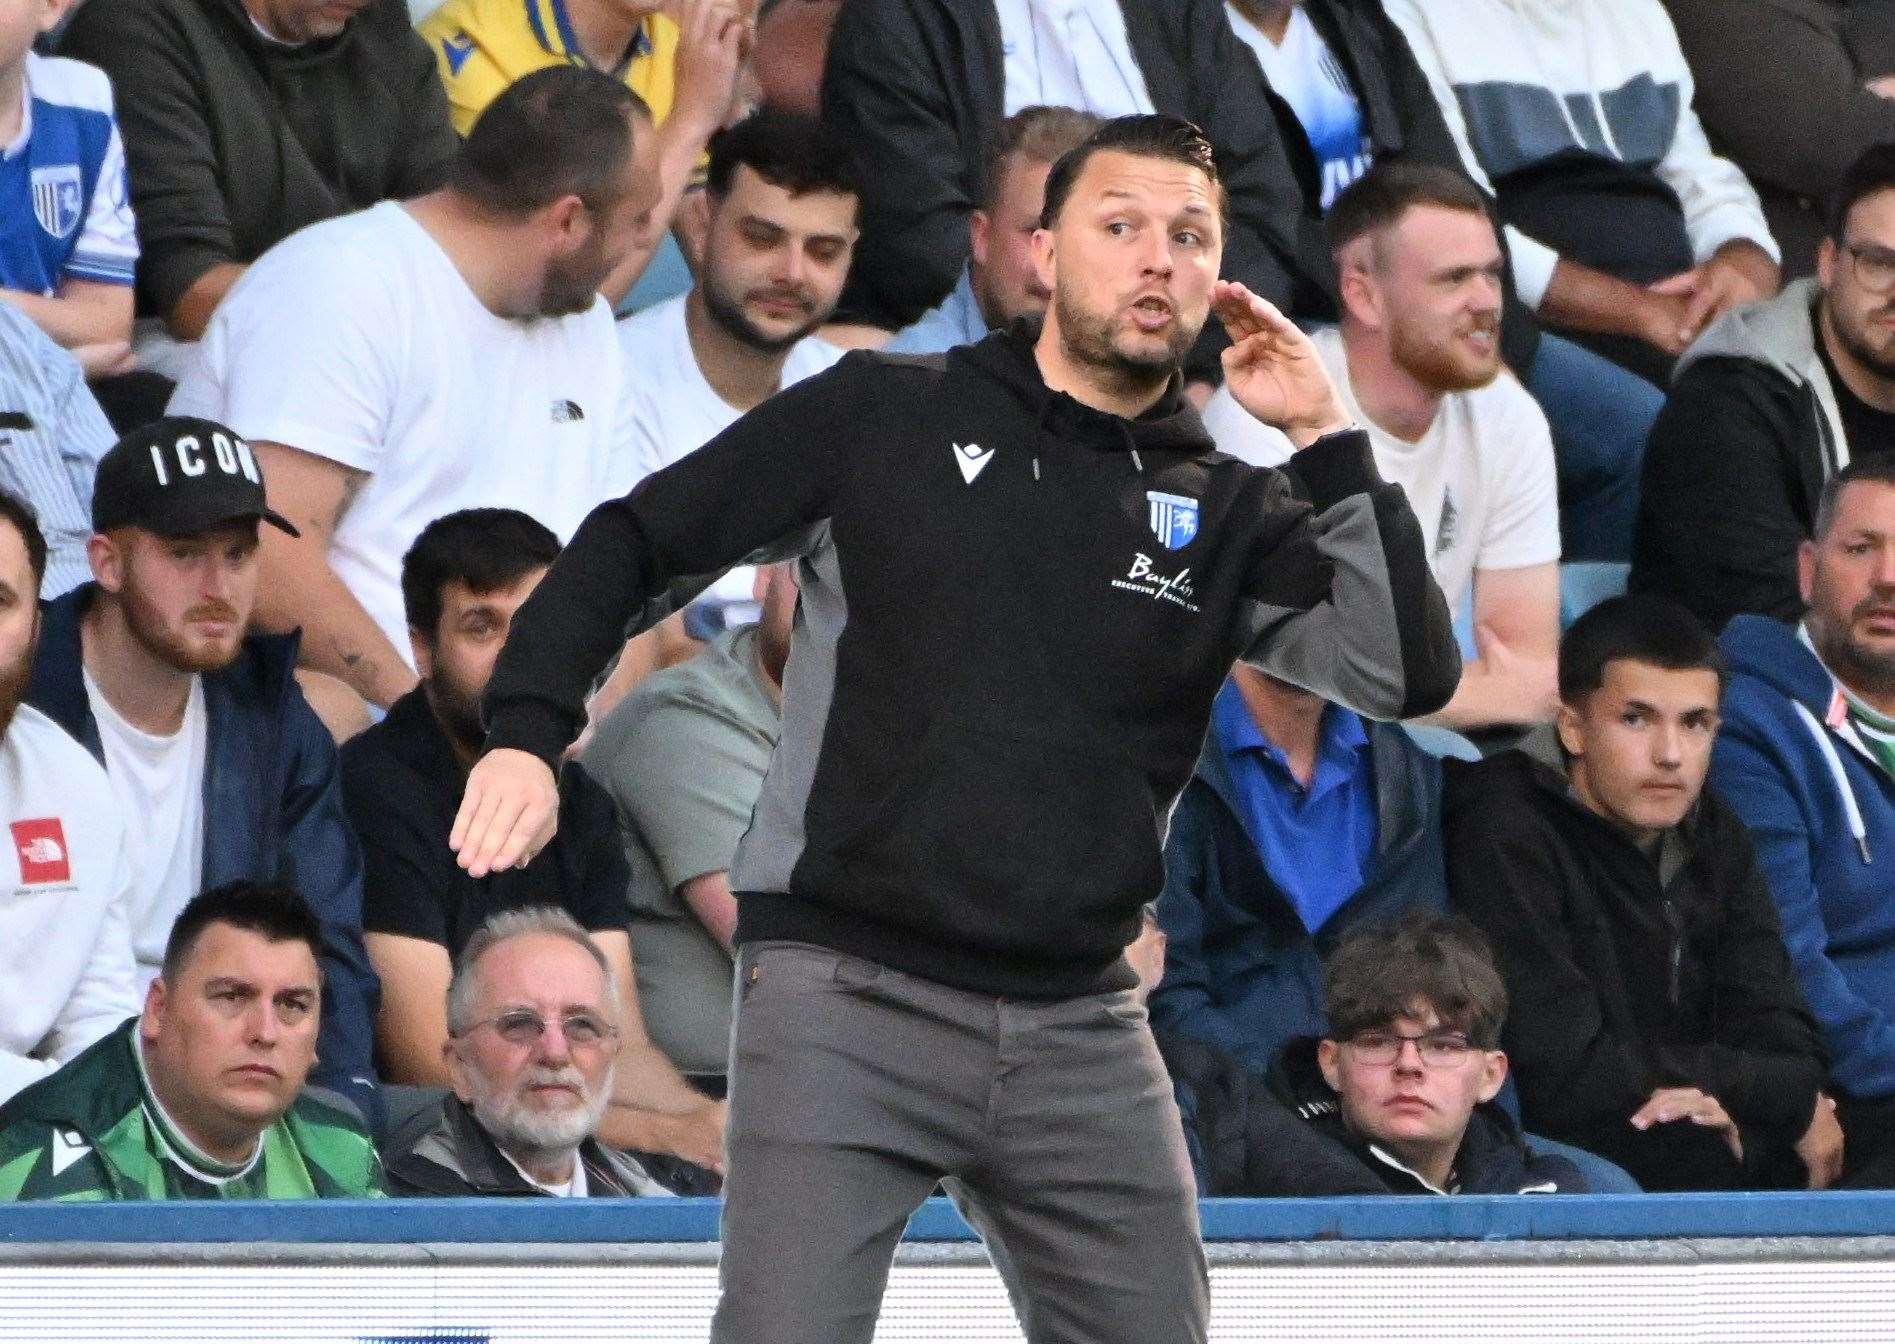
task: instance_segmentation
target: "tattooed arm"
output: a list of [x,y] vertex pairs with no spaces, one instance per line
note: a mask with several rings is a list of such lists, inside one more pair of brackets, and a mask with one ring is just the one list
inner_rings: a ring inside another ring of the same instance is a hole
[[300,529],[301,538],[292,538],[272,527],[262,527],[262,563],[254,621],[258,629],[279,632],[302,626],[301,664],[341,678],[372,703],[385,707],[416,684],[415,674],[329,564],[328,554],[335,527],[367,474],[281,444],[260,441],[252,445],[264,474],[270,506]]

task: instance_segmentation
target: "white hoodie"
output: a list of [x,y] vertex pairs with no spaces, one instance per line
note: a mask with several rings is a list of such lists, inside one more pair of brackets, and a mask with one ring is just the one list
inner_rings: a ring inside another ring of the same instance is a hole
[[0,823],[6,827],[6,853],[0,856],[0,1102],[51,1072],[138,1011],[129,917],[132,883],[120,816],[104,769],[76,742],[41,712],[22,705],[0,741]]
[[[1469,173],[1490,191],[1495,179],[1574,148],[1648,168],[1678,195],[1694,256],[1700,263],[1731,239],[1748,239],[1779,257],[1755,192],[1736,166],[1712,152],[1693,106],[1694,86],[1671,21],[1658,0],[1387,0],[1387,12],[1402,29],[1428,79]],[[1559,257],[1551,248],[1509,227],[1515,281],[1524,302],[1539,306]]]

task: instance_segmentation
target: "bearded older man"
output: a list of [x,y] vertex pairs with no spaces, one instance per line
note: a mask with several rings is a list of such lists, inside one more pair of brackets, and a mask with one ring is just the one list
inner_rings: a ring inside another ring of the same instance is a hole
[[661,1195],[672,1193],[632,1157],[603,1146],[593,1137],[611,1098],[621,1005],[604,953],[568,914],[549,906],[495,914],[468,941],[448,991],[449,1035],[443,1047],[453,1092],[403,1125],[385,1156],[391,1190],[402,1195],[560,1196]]

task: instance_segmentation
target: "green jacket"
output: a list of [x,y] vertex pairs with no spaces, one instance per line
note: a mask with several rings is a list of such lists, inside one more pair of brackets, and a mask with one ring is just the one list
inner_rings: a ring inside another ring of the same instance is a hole
[[287,1114],[263,1132],[260,1154],[243,1168],[225,1168],[200,1154],[168,1124],[147,1085],[133,1039],[139,1019],[133,1017],[51,1076],[16,1094],[0,1111],[0,1200],[281,1199],[328,1197],[380,1197],[383,1193],[379,1160],[367,1135],[344,1113],[304,1094]]

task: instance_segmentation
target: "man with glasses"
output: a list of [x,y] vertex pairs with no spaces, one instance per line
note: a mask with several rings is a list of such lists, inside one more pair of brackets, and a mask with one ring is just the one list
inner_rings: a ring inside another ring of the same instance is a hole
[[[1345,1147],[1390,1194],[1571,1193],[1587,1189],[1578,1169],[1563,1156],[1530,1151],[1513,1119],[1495,1101],[1507,1075],[1507,1057],[1498,1047],[1508,996],[1481,935],[1460,917],[1418,912],[1393,925],[1370,926],[1353,933],[1337,947],[1325,969],[1324,1009],[1331,1026],[1322,1038],[1291,1041],[1272,1073],[1272,1090],[1313,1132]],[[1280,1164],[1281,1173],[1298,1178],[1296,1188],[1260,1189],[1257,1194],[1359,1193],[1361,1185],[1312,1188],[1303,1174],[1336,1175],[1326,1162]]]
[[1726,663],[1716,644],[1686,610],[1665,598],[1637,595],[1608,599],[1575,622],[1560,642],[1557,738],[1469,764],[1447,763],[1443,831],[1451,902],[1490,938],[1513,1006],[1501,1038],[1514,1069],[1524,1124],[1534,1133],[1583,1147],[1624,1167],[1646,1190],[1824,1188],[1840,1173],[1845,1143],[1827,1087],[1827,1053],[1792,973],[1782,930],[1745,824],[1705,781],[1718,728]]
[[443,1088],[454,1084],[446,1006],[453,965],[485,922],[503,911],[554,906],[589,933],[606,959],[624,1012],[611,1101],[597,1129],[615,1147],[670,1154],[703,1168],[722,1169],[723,1107],[689,1087],[648,1037],[638,1007],[627,922],[629,874],[612,799],[574,762],[559,771],[559,835],[526,865],[476,878],[457,867],[448,840],[463,783],[483,740],[477,708],[517,609],[537,587],[561,547],[552,532],[520,510],[489,508],[453,512],[423,528],[401,565],[404,609],[421,685],[396,701],[383,721],[351,741],[342,758],[344,802],[364,848],[363,941],[384,985],[376,1036],[386,1082]]
[[1630,586],[1675,597],[1715,631],[1740,612],[1794,622],[1804,609],[1797,578],[1797,550],[1810,538],[1822,485],[1850,462],[1895,449],[1895,145],[1877,145],[1858,158],[1841,181],[1817,257],[1817,275],[1787,286],[1775,299],[1732,311],[1712,325],[1684,355],[1667,405],[1653,428],[1645,464]]
[[669,1193],[636,1159],[601,1145],[595,1136],[612,1098],[620,1039],[621,1001],[607,958],[599,946],[569,915],[550,906],[497,913],[468,939],[447,994],[449,1034],[441,1052],[452,1081],[452,1093],[410,1119],[391,1143],[386,1158],[391,1188],[404,1195],[578,1197]]

